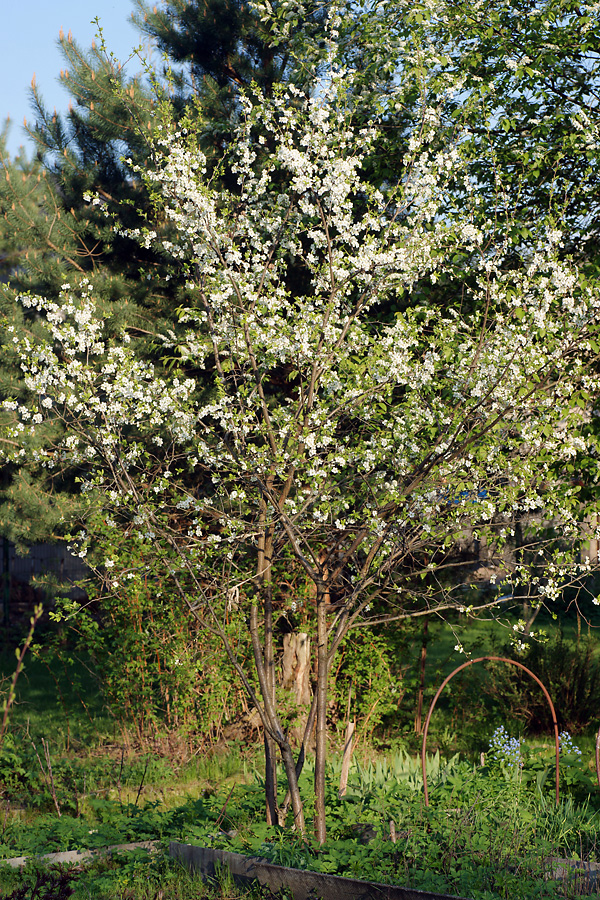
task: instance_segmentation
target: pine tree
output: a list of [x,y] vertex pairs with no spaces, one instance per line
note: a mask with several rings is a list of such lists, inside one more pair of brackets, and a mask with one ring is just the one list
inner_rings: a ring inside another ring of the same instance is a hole
[[[60,43],[68,65],[60,77],[73,96],[67,116],[49,114],[34,80],[31,93],[36,118],[29,132],[37,147],[33,160],[22,154],[13,161],[2,151],[0,187],[0,243],[4,282],[0,295],[0,312],[5,326],[0,337],[0,396],[18,396],[21,389],[18,371],[12,364],[10,328],[36,339],[36,318],[14,301],[17,294],[29,291],[56,298],[63,283],[87,279],[93,286],[96,298],[109,311],[112,330],[126,329],[133,339],[142,339],[150,346],[163,307],[174,302],[177,287],[170,282],[159,255],[142,248],[122,232],[143,226],[149,202],[141,182],[133,177],[122,157],[129,156],[142,166],[149,152],[143,135],[151,128],[157,102],[140,77],[128,78],[123,68],[100,45],[84,52],[70,35],[61,34]],[[46,473],[33,471],[29,469],[4,471],[0,500],[0,532],[27,542],[56,535],[66,505],[73,503],[68,486]]]
[[[295,58],[293,47],[299,43],[308,48],[307,39],[318,35],[327,14],[327,6],[314,1],[298,4],[290,16],[290,4],[276,2],[271,5],[271,15],[287,16],[285,40],[275,39],[271,21],[261,17],[256,6],[242,0],[166,0],[160,8],[141,0],[134,0],[137,11],[133,18],[141,31],[150,37],[164,55],[167,62],[164,73],[175,67],[170,73],[176,90],[174,101],[178,106],[187,106],[192,99],[200,100],[200,112],[207,139],[211,136],[216,143],[239,113],[239,91],[253,85],[266,95],[270,94],[275,84],[285,81],[291,74]],[[315,83],[318,73],[308,57],[305,62],[307,80]]]
[[37,210],[27,209],[26,198],[32,194],[31,178],[7,181],[0,194],[5,227],[20,258],[18,268],[13,271],[10,283],[17,290],[32,289],[53,296],[70,274],[93,279],[95,287],[110,303],[126,300],[154,313],[157,305],[156,288],[141,283],[140,270],[150,282],[159,262],[149,254],[134,252],[133,242],[115,232],[110,216],[114,212],[122,229],[138,227],[141,219],[135,207],[144,209],[145,201],[139,181],[134,179],[121,158],[129,156],[142,165],[148,153],[143,130],[151,127],[155,101],[138,77],[127,80],[123,68],[94,45],[86,54],[69,35],[60,37],[61,48],[70,66],[61,72],[61,78],[73,97],[67,117],[47,112],[38,86],[32,81],[32,99],[36,120],[29,131],[36,148],[35,178],[43,190],[37,189]]

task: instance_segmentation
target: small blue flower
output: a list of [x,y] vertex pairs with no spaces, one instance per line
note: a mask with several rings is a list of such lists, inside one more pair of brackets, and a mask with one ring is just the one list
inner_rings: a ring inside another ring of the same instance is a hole
[[581,762],[582,754],[580,749],[574,744],[573,740],[568,731],[565,730],[559,734],[559,746],[561,754],[566,755],[575,755]]
[[522,751],[523,740],[518,738],[511,738],[508,734],[503,726],[499,726],[494,732],[490,741],[490,754],[500,763],[502,763],[510,769],[522,768],[524,764],[524,759]]

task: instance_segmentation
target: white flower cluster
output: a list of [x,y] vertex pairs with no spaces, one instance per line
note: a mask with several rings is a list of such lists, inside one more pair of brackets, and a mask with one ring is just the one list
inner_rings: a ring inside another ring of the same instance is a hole
[[[438,216],[447,181],[463,176],[458,144],[439,151],[435,141],[418,139],[396,181],[375,189],[363,176],[365,160],[380,139],[376,123],[358,129],[353,122],[351,85],[334,70],[316,97],[308,97],[293,84],[277,89],[272,98],[243,98],[244,114],[222,163],[237,182],[230,192],[209,173],[192,130],[165,128],[155,149],[156,168],[144,173],[161,202],[169,227],[129,236],[158,245],[185,274],[187,304],[166,327],[162,342],[189,372],[160,372],[135,352],[125,334],[114,336],[98,314],[89,282],[63,286],[59,299],[21,298],[47,320],[47,339],[34,346],[27,337],[13,337],[31,400],[6,399],[7,436],[18,448],[2,450],[5,458],[28,454],[43,466],[77,466],[85,471],[83,490],[112,509],[127,510],[141,540],[154,540],[159,522],[177,522],[192,552],[207,565],[220,557],[245,567],[256,546],[257,510],[267,508],[277,532],[299,555],[325,545],[334,531],[340,550],[371,566],[388,567],[424,547],[451,547],[469,522],[475,532],[506,540],[514,514],[543,512],[567,529],[576,527],[575,490],[555,473],[595,440],[583,431],[582,402],[598,393],[599,379],[590,365],[599,300],[569,263],[557,258],[554,233],[521,271],[481,252],[461,305],[439,311],[404,300],[417,282],[436,279],[457,247],[475,257],[487,241],[466,211],[455,218]],[[573,565],[548,556],[549,571],[535,583],[541,596],[555,598]],[[57,417],[65,423],[65,437],[53,450],[32,449],[38,426]],[[435,134],[439,114],[430,106],[423,110],[426,133]],[[199,497],[185,481],[192,467],[201,486]],[[378,316],[378,310],[402,306],[397,314]]]

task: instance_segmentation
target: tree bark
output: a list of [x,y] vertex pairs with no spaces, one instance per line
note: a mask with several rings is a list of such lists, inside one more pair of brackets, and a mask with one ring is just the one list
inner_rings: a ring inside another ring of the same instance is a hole
[[329,592],[324,585],[318,585],[317,590],[317,693],[316,715],[317,719],[316,736],[315,783],[315,836],[319,844],[324,844],[326,837],[325,792],[325,769],[327,742],[327,722],[328,651],[326,606],[329,599]]
[[272,735],[265,728],[264,737],[265,759],[265,796],[267,825],[275,825],[279,822],[277,795],[277,748],[275,736],[281,731],[277,715],[273,631],[272,560],[272,535],[271,528],[267,523],[267,505],[264,498],[261,505],[260,518],[261,530],[259,536],[256,578],[263,607],[264,625],[264,635],[261,655],[257,616],[255,608],[251,624],[254,656],[266,713],[272,727]]
[[[276,710],[276,694],[273,631],[272,585],[269,580],[264,586],[264,664],[267,688],[272,706]],[[266,805],[266,820],[268,825],[274,825],[279,823],[277,792],[277,746],[273,738],[266,731],[264,735],[265,753],[265,783]]]
[[414,729],[416,734],[420,735],[422,731],[422,712],[424,696],[425,676],[427,652],[427,635],[429,618],[425,617],[423,625],[422,640],[420,660],[420,675]]
[[[302,800],[300,795],[295,761],[289,744],[286,740],[281,746],[282,759],[288,780],[288,790],[291,800],[295,828],[303,837],[306,832]],[[280,825],[285,825],[285,821],[280,821]],[[280,817],[285,819],[285,814]]]

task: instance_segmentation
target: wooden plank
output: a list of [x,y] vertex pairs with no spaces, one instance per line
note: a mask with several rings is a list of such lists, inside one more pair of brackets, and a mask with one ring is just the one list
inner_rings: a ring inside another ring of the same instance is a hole
[[87,849],[57,852],[31,856],[24,856],[0,859],[0,865],[7,865],[13,868],[21,868],[29,862],[48,864],[60,863],[75,864],[85,860],[89,860],[97,856],[109,855],[120,852],[126,852],[137,849],[145,849],[149,851],[158,851],[161,841],[144,841],[117,845],[91,850]]
[[178,860],[190,870],[208,878],[215,878],[220,867],[227,868],[236,882],[244,884],[256,881],[274,892],[282,889],[292,893],[294,900],[379,900],[468,900],[449,895],[417,890],[405,887],[371,882],[273,865],[266,860],[226,851],[175,842],[170,842],[169,852],[172,857]]

